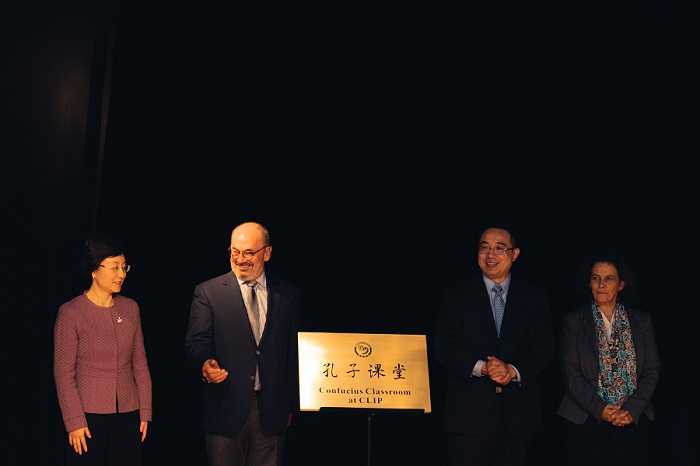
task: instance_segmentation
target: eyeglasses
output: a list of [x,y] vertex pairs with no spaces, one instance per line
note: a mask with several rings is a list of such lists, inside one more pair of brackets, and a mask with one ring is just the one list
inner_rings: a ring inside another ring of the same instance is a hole
[[130,265],[122,266],[107,266],[100,264],[100,267],[103,267],[108,269],[115,273],[118,273],[118,271],[122,271],[126,273],[130,271]]
[[501,246],[490,247],[490,246],[483,244],[478,246],[478,250],[479,254],[488,254],[492,249],[495,255],[503,255],[507,251],[516,249],[513,247],[509,248],[505,248]]
[[253,258],[256,254],[264,249],[270,245],[266,245],[259,249],[254,251],[252,250],[246,250],[241,252],[231,247],[228,248],[229,253],[231,258],[235,260],[242,254],[242,255],[245,260],[249,260]]

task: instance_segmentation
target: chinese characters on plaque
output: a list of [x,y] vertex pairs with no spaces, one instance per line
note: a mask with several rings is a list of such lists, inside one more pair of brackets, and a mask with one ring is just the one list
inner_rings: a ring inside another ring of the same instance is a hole
[[343,333],[299,332],[300,400],[302,411],[316,411],[322,408],[406,409],[421,410],[426,413],[431,412],[426,343],[426,335],[367,334]]

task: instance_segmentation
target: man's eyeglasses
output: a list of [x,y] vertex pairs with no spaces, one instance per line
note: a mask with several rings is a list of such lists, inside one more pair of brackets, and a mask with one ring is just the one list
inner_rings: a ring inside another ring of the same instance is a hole
[[500,246],[491,247],[487,245],[483,244],[478,246],[478,250],[479,254],[488,254],[492,249],[495,255],[503,255],[507,251],[515,249],[514,247],[508,248],[507,248]]
[[107,266],[100,264],[100,267],[103,267],[108,269],[115,273],[118,273],[118,271],[122,271],[126,273],[130,271],[130,265],[122,266]]
[[256,254],[264,249],[269,246],[264,246],[256,251],[250,250],[246,250],[241,252],[231,247],[228,248],[229,253],[231,258],[236,260],[241,254],[245,260],[249,260],[253,258]]

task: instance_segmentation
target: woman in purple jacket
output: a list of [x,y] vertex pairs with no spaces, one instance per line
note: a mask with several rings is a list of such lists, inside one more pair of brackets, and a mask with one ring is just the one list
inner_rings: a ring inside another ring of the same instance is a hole
[[87,291],[62,305],[59,309],[54,328],[54,375],[59,403],[68,437],[67,453],[67,465],[111,465],[138,466],[142,464],[142,446],[152,414],[152,385],[145,350],[138,303],[119,294],[130,267],[126,261],[124,246],[119,240],[108,235],[93,235],[85,243],[81,266],[82,273],[91,274],[91,285]]

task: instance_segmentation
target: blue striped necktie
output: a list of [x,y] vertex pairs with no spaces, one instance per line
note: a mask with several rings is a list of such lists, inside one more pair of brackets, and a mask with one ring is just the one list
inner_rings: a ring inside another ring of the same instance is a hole
[[494,293],[493,305],[495,324],[496,324],[497,332],[500,336],[500,330],[503,317],[504,313],[504,305],[503,295],[504,291],[500,284],[495,284],[492,289]]

